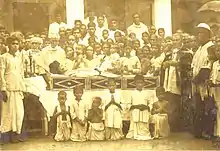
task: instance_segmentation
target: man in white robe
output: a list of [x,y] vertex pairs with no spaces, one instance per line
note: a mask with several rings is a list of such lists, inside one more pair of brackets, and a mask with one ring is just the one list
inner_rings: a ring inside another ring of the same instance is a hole
[[59,36],[57,35],[52,35],[54,36],[50,37],[51,44],[48,46],[42,49],[41,53],[40,54],[38,58],[37,56],[35,62],[45,70],[40,72],[42,73],[40,74],[50,73],[50,64],[56,61],[60,63],[60,66],[64,65],[64,64],[66,57],[65,52],[59,45],[58,47],[59,40]]
[[104,16],[98,16],[97,20],[98,24],[98,26],[96,28],[96,33],[95,33],[97,37],[101,38],[102,37],[102,33],[104,29],[108,29],[104,26]]
[[12,135],[12,141],[14,142],[20,141],[19,134],[21,134],[22,130],[23,123],[24,117],[23,94],[26,90],[25,85],[23,79],[24,72],[21,59],[18,52],[19,46],[19,39],[16,37],[12,36],[7,39],[7,42],[9,47],[9,51],[1,56],[0,61],[0,89],[2,93],[4,101],[2,104],[1,117],[1,122],[0,131],[3,137],[3,134],[9,132],[13,132]]
[[204,112],[203,112],[205,101],[204,103],[205,98],[208,96],[207,89],[207,85],[206,87],[205,82],[199,81],[201,82],[195,82],[198,76],[200,76],[200,70],[205,67],[206,68],[207,68],[208,60],[208,54],[207,49],[214,44],[213,43],[210,39],[211,37],[211,31],[210,27],[206,24],[204,23],[200,23],[197,27],[197,34],[199,43],[199,47],[197,51],[196,51],[192,61],[193,75],[194,82],[192,84],[192,91],[194,102],[196,105],[196,116],[194,124],[194,133],[195,137],[206,137],[204,133],[204,124],[205,126],[204,119]]
[[55,34],[59,34],[59,32],[60,28],[64,27],[66,30],[66,24],[65,23],[61,21],[61,14],[57,13],[59,14],[56,14],[56,21],[50,24],[49,26],[48,37],[50,37],[50,36]]
[[134,33],[136,34],[136,38],[140,40],[142,39],[142,33],[144,32],[148,32],[148,27],[144,24],[141,22],[140,21],[140,15],[137,13],[136,12],[133,16],[133,24],[129,26],[127,30],[129,36],[130,33]]

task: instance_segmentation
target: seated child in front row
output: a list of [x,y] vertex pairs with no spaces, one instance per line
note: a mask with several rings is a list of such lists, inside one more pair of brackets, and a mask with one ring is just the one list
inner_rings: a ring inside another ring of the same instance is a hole
[[168,103],[165,99],[165,89],[162,87],[158,87],[156,90],[156,95],[158,99],[158,101],[153,104],[152,113],[152,121],[154,124],[154,138],[167,137],[168,137],[170,130],[168,120]]
[[56,133],[54,139],[57,141],[68,141],[70,138],[71,121],[70,112],[70,106],[69,106],[65,104],[67,97],[67,95],[65,91],[60,91],[58,94],[58,98],[59,104],[60,105],[56,106],[53,116],[53,118],[56,122]]
[[92,104],[92,108],[88,110],[88,117],[87,119],[89,123],[89,129],[87,135],[87,140],[104,140],[105,138],[104,122],[103,119],[103,109],[99,106],[101,106],[102,100],[100,97],[94,97],[93,100]]
[[130,123],[130,127],[127,135],[126,138],[138,140],[150,140],[151,138],[149,126],[149,120],[151,115],[150,108],[150,102],[148,98],[148,94],[144,91],[143,92],[144,83],[144,79],[143,75],[136,75],[134,79],[136,85],[136,89],[131,95],[131,103],[130,112],[131,116]]
[[73,141],[86,141],[86,137],[87,123],[86,119],[88,111],[88,108],[85,102],[82,102],[85,100],[82,100],[83,90],[83,88],[79,86],[78,86],[74,88],[74,92],[75,100],[73,102],[72,106],[73,112],[71,112],[71,116],[73,121],[72,122],[72,131],[70,139]]

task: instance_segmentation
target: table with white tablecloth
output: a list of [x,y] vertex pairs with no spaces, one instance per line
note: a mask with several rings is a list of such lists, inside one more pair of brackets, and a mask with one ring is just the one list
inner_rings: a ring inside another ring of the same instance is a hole
[[[74,86],[69,84],[75,83],[76,85],[81,83],[83,78],[79,78],[79,82],[77,84],[77,79],[76,77],[73,82],[73,78],[65,78],[67,79],[66,81],[64,77],[61,78],[61,82],[59,81],[58,80],[59,86],[62,81],[62,87],[58,87],[61,89],[57,89],[46,90],[46,86],[47,86],[43,78],[44,77],[39,76],[37,77],[26,78],[25,80],[27,91],[28,92],[33,94],[39,97],[39,100],[42,104],[46,112],[45,115],[45,120],[44,126],[46,130],[45,129],[45,134],[47,134],[48,128],[48,122],[51,116],[52,116],[56,105],[58,105],[58,101],[57,96],[58,98],[58,92],[61,90],[65,90],[67,93],[67,104],[70,105],[73,103],[74,99],[73,88]],[[101,80],[103,82],[104,82],[103,77],[101,78],[97,78],[97,79],[93,77],[94,78],[90,78],[90,83],[88,79],[88,77],[85,81],[85,88],[82,100],[86,102],[89,106],[91,106],[92,98],[96,96],[102,97],[106,96],[107,93],[109,93],[108,89],[105,87],[99,88],[98,84],[94,85],[94,87],[92,84],[95,79],[97,84]],[[126,84],[122,83],[128,79],[122,79],[122,82],[119,81],[120,85],[118,88],[123,87],[123,89],[116,89],[116,93],[120,93],[122,100],[121,104],[128,104],[130,103],[131,93],[134,89],[135,88],[124,88]],[[155,88],[157,84],[156,83],[154,87],[146,88],[142,91],[144,91],[148,94],[150,101],[150,102],[154,102],[157,100],[155,92]],[[87,85],[89,82],[90,86],[88,87]],[[67,88],[68,84],[71,88]],[[65,88],[65,81],[67,86]]]

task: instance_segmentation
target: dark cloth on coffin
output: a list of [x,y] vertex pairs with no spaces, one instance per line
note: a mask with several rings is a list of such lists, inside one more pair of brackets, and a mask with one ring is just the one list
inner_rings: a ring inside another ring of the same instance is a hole
[[118,107],[118,108],[122,110],[122,109],[121,105],[115,102],[116,101],[112,101],[108,103],[105,107],[105,111],[111,106],[109,105],[114,105]]
[[60,115],[62,115],[62,120],[65,120],[66,119],[66,115],[68,115],[70,118],[71,124],[72,126],[72,120],[70,112],[70,108],[68,105],[68,112],[66,113],[55,114],[57,113],[57,110],[58,106],[56,106],[54,112],[53,116],[50,118],[49,127],[49,135],[51,135],[55,137],[55,136],[57,129],[57,117]]
[[193,83],[198,84],[205,83],[205,81],[209,79],[211,73],[211,69],[207,68],[201,68],[198,75],[194,77],[193,82]]
[[150,113],[150,109],[149,106],[142,104],[138,105],[132,105],[130,108],[130,110],[139,109],[141,111],[148,110]]
[[49,65],[50,73],[56,74],[60,74],[64,73],[61,71],[60,64],[58,61],[55,61],[53,62]]

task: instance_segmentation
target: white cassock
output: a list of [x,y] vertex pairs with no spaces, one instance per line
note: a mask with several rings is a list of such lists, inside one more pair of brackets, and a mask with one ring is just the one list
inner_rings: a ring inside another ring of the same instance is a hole
[[[71,115],[72,119],[75,119],[77,117],[79,120],[84,121],[88,116],[88,105],[82,100],[79,102],[75,100],[74,100],[73,104],[71,106],[71,112],[72,110]],[[85,141],[86,139],[86,135],[87,125],[85,122],[85,126],[80,125],[77,121],[73,121],[72,124],[72,131],[70,139],[73,141]]]
[[[123,138],[122,127],[122,110],[118,107],[115,105],[111,104],[105,112],[105,119],[106,135],[106,139],[109,140],[118,140]],[[115,94],[111,94],[106,95],[103,97],[104,103],[105,104],[104,107],[109,104],[110,101],[111,103],[112,95],[113,95],[114,99],[116,103],[121,104],[121,102],[123,102],[121,97],[119,93],[113,93]]]
[[[211,92],[214,96],[217,108],[218,108],[217,113],[216,132],[215,130],[216,134],[215,135],[219,137],[220,137],[220,87],[213,87],[212,89],[211,87]],[[217,62],[214,62],[211,75],[211,79],[214,84],[220,84],[220,63],[219,61],[215,61]]]
[[[201,68],[203,67],[207,67],[208,59],[208,54],[207,50],[210,46],[214,45],[213,42],[210,41],[208,42],[204,45],[199,47],[194,56],[192,62],[193,74],[193,78],[199,74]],[[202,96],[202,98],[207,95],[207,89],[205,85],[203,84],[195,85],[193,82],[192,85],[193,92],[196,92],[197,89],[198,91]]]
[[18,52],[16,56],[14,56],[8,53],[4,53],[0,58],[0,90],[2,91],[6,91],[8,97],[7,102],[2,102],[1,119],[1,121],[0,132],[3,133],[11,131],[15,132],[18,134],[22,133],[21,132],[24,116],[23,96],[23,92],[26,92],[26,90],[23,77],[24,73],[23,67],[22,60]]
[[49,26],[48,35],[48,37],[50,37],[54,35],[59,35],[59,32],[60,28],[64,27],[66,30],[67,25],[66,24],[62,22],[59,24],[57,22],[53,22],[55,23],[51,23]]
[[[149,129],[149,122],[151,114],[151,112],[147,110],[141,111],[138,109],[135,109],[131,110],[131,115],[130,126],[129,131],[126,137],[127,138],[139,140],[147,140],[151,139],[151,137]],[[134,105],[145,105],[150,107],[151,109],[152,103],[149,98],[149,96],[145,93],[147,92],[141,91],[136,90],[132,92],[131,97],[131,104]]]
[[[50,72],[49,66],[52,62],[56,61],[60,63],[61,66],[64,66],[66,58],[65,52],[61,47],[57,46],[54,48],[53,48],[49,45],[50,46],[45,47],[41,52],[39,56],[35,58],[36,63],[45,70],[45,71]],[[43,74],[42,72],[41,74]]]
[[131,33],[135,33],[136,34],[136,38],[139,40],[143,39],[142,38],[142,33],[144,32],[148,32],[148,28],[145,24],[141,23],[139,24],[141,25],[135,25],[134,23],[127,28],[128,35]]

